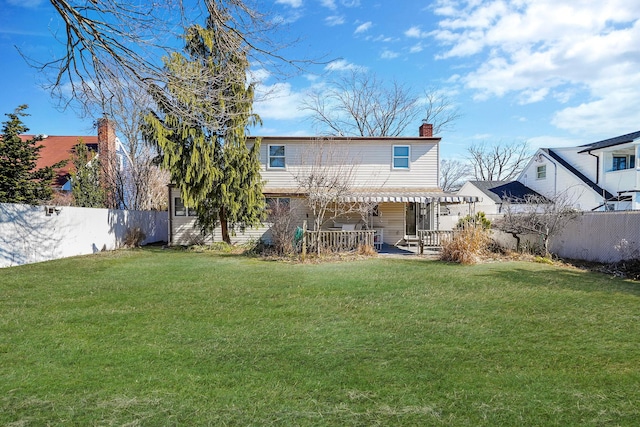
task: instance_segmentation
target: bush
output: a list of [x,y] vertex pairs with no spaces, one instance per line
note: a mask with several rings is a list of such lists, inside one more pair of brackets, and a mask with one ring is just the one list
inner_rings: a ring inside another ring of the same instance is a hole
[[289,204],[276,199],[268,205],[268,221],[272,224],[270,228],[271,236],[271,245],[276,254],[280,256],[293,254],[294,250],[294,241],[296,230],[296,226]]
[[357,251],[356,251],[358,255],[369,256],[377,256],[378,254],[376,250],[373,246],[369,245],[362,245],[362,244],[358,246]]
[[489,231],[481,226],[475,226],[467,225],[454,235],[452,239],[444,243],[441,255],[441,259],[445,261],[457,262],[464,264],[473,264],[477,262],[479,257],[486,253],[491,242]]
[[146,234],[139,227],[135,227],[127,230],[123,243],[125,247],[131,248],[136,247],[140,247],[142,243],[146,237]]
[[474,226],[480,227],[483,229],[487,230],[491,228],[491,222],[486,216],[484,212],[477,212],[474,216],[470,215],[460,218],[456,226],[457,229],[463,229],[469,226],[469,225]]

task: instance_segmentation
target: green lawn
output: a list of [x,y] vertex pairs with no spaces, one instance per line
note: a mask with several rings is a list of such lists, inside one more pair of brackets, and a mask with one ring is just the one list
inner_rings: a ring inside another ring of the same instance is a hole
[[0,270],[0,425],[23,426],[153,425],[320,426],[640,426],[640,284],[597,274],[533,263],[515,262],[465,266],[423,260],[383,259],[304,265],[273,262],[239,256],[150,249],[109,253]]

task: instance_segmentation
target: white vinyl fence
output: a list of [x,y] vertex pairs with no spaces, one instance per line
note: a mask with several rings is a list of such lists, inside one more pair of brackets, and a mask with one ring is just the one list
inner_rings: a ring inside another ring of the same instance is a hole
[[[616,262],[624,260],[640,258],[640,211],[615,211],[613,212],[583,212],[563,229],[561,233],[552,238],[550,242],[550,251],[558,257],[598,262]],[[494,238],[504,245],[515,248],[515,239],[507,234],[494,231]],[[538,245],[542,243],[538,237],[532,236],[523,236],[520,244]],[[500,215],[491,215],[492,221]]]
[[168,240],[167,212],[148,211],[130,211],[88,208],[33,206],[17,204],[0,204],[0,268],[80,255],[92,254],[104,250],[112,250],[122,246],[128,231],[137,227],[146,235],[143,244]]

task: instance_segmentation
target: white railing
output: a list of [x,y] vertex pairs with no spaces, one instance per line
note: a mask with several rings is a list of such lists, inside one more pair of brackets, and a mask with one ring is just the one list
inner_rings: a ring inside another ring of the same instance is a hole
[[425,248],[430,249],[438,249],[442,248],[443,243],[449,240],[453,239],[457,231],[451,230],[418,230],[418,235],[419,253],[422,254]]
[[307,230],[304,237],[307,251],[311,253],[342,252],[356,251],[359,246],[374,246],[374,230],[337,231],[330,230],[311,231]]

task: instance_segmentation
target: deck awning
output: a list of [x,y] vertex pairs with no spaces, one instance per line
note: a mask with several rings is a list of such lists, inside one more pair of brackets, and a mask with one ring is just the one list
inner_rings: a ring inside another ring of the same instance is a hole
[[359,195],[356,194],[343,197],[342,201],[346,202],[361,203],[382,203],[386,202],[395,203],[421,203],[426,204],[434,202],[449,203],[473,202],[478,201],[478,198],[474,196],[461,196],[444,193],[423,193],[419,195],[398,193],[396,194],[381,194]]
[[[373,188],[369,189],[359,188],[339,198],[341,202],[354,203],[422,203],[426,204],[434,202],[447,203],[454,203],[475,202],[480,200],[475,196],[462,196],[443,192],[436,189],[396,188]],[[291,196],[296,195],[304,198],[304,193],[291,189],[265,189],[265,195],[270,196]]]

